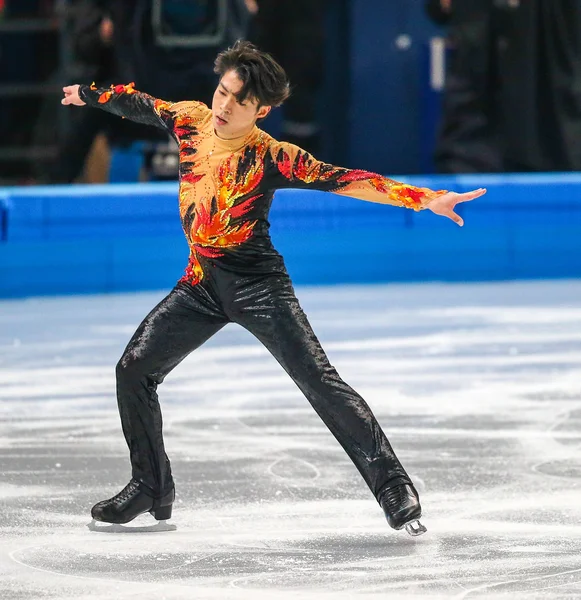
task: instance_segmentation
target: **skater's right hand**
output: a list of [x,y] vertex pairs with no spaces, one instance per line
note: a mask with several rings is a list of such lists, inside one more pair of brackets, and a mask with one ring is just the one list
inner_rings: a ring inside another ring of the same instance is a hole
[[79,94],[79,84],[75,85],[63,87],[64,97],[61,101],[61,104],[66,105],[84,106],[86,103],[80,99]]

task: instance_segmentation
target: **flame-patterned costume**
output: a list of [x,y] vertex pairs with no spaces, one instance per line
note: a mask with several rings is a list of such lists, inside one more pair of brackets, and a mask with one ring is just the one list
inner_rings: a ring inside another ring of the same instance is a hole
[[290,187],[329,191],[370,201],[421,210],[433,198],[442,193],[403,184],[371,172],[341,168],[320,162],[296,146],[278,142],[256,127],[242,139],[224,140],[216,136],[213,128],[211,111],[201,102],[166,102],[138,92],[131,84],[114,86],[109,89],[81,88],[82,99],[90,104],[99,105],[111,112],[148,124],[166,128],[179,144],[180,162],[180,180],[179,201],[181,221],[190,249],[190,258],[184,280],[195,285],[204,278],[204,258],[238,269],[255,269],[259,263],[274,252],[268,236],[268,214],[275,190]]
[[80,98],[90,105],[142,123],[166,129],[179,143],[180,162],[179,213],[191,253],[185,275],[170,294],[146,317],[130,342],[118,366],[118,396],[123,428],[130,450],[134,477],[158,496],[172,485],[171,469],[164,450],[156,388],[169,371],[228,322],[237,322],[249,330],[263,343],[287,371],[350,456],[376,497],[388,486],[410,482],[384,434],[364,400],[344,382],[329,363],[298,302],[282,260],[270,241],[268,215],[275,189],[298,188],[328,191],[369,201],[420,210],[441,193],[406,185],[370,172],[341,168],[320,162],[296,146],[277,141],[256,127],[241,139],[225,140],[215,135],[211,111],[201,102],[166,102],[139,92],[131,84],[104,89],[81,85]]

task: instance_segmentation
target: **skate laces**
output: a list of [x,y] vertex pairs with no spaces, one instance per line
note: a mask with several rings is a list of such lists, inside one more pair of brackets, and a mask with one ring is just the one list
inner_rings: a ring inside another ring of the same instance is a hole
[[139,488],[138,483],[132,480],[125,486],[125,488],[115,496],[113,500],[116,502],[124,502],[129,499],[134,492]]
[[412,495],[415,499],[416,495],[413,485],[402,483],[397,485],[386,488],[382,493],[380,497],[380,502],[391,506],[401,504],[403,501],[408,499],[410,495],[407,489],[408,485],[412,491]]

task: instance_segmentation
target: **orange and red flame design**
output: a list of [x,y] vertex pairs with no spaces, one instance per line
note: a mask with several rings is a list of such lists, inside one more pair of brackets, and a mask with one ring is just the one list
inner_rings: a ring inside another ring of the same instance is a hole
[[431,192],[431,190],[397,183],[395,181],[372,172],[361,170],[352,170],[338,178],[337,182],[345,182],[366,181],[378,192],[387,194],[389,197],[398,202],[404,207],[413,209],[417,211],[421,209],[426,196],[426,192]]
[[[252,236],[257,220],[245,221],[236,225],[235,220],[242,219],[253,207],[254,203],[262,194],[252,195],[252,191],[258,187],[264,175],[264,156],[266,152],[266,145],[260,138],[255,145],[247,148],[244,155],[253,154],[253,159],[249,161],[243,160],[243,156],[231,155],[222,162],[218,169],[218,183],[217,192],[214,197],[202,197],[193,207],[193,219],[187,233],[190,247],[190,260],[183,279],[194,285],[205,276],[198,257],[216,258],[224,255],[223,250],[237,246],[247,241]],[[194,183],[204,176],[191,173],[182,176],[182,182]],[[187,188],[180,195],[181,203],[187,204]]]
[[[119,94],[123,93],[132,94],[138,93],[137,92],[134,87],[134,82],[124,85],[111,85],[109,90],[106,91],[101,94],[97,102],[102,104],[108,102],[113,94]],[[90,87],[93,91],[98,89],[93,81]]]
[[329,182],[328,191],[349,190],[350,184],[358,182],[369,185],[378,192],[387,196],[401,206],[419,211],[423,208],[426,199],[431,199],[445,193],[445,191],[435,192],[427,188],[421,188],[409,185],[404,185],[375,173],[363,170],[350,170],[317,161],[310,155],[300,150],[293,159],[284,149],[279,156],[277,163],[278,169],[283,176],[290,181],[297,180],[307,184],[315,182]]
[[319,161],[317,161],[305,153],[300,153],[294,161],[286,151],[282,151],[282,160],[279,160],[277,164],[280,172],[289,180],[295,178],[307,184],[317,181],[324,181],[335,177],[339,170]]

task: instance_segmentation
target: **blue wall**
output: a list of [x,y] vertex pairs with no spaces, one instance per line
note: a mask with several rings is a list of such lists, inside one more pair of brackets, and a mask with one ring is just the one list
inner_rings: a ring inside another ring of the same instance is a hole
[[442,30],[431,23],[425,13],[424,0],[352,0],[350,16],[350,52],[349,85],[350,107],[348,142],[349,154],[345,164],[352,168],[364,168],[378,172],[417,173],[429,172],[434,141],[434,133],[439,117],[439,94],[430,93],[429,86],[428,47],[431,38],[442,34]]
[[[522,278],[581,277],[581,174],[552,175],[401,177],[416,185],[463,191],[486,185],[489,191],[483,198],[460,206],[467,225],[461,229],[450,221],[426,212],[419,213],[318,192],[278,191],[271,214],[272,235],[296,284],[325,284],[428,280],[467,281]],[[0,189],[0,297],[170,288],[183,273],[188,253],[178,219],[176,183]]]

